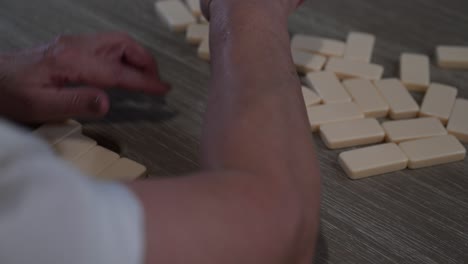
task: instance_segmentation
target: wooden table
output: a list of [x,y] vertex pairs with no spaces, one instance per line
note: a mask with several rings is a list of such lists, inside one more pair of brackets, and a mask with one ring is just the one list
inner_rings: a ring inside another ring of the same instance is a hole
[[[121,91],[112,91],[112,111],[104,121],[86,124],[86,131],[105,145],[118,150],[121,154],[148,165],[151,174],[160,177],[184,174],[198,169],[197,154],[209,74],[209,65],[196,57],[196,48],[185,43],[183,34],[172,34],[154,13],[152,0],[0,0],[0,50],[7,51],[29,47],[49,40],[59,34],[117,30],[126,31],[151,50],[158,60],[163,78],[171,82],[175,88],[165,100]],[[359,181],[349,181],[337,164],[338,152],[326,150],[322,142],[315,136],[323,176],[322,229],[318,252],[317,263],[468,263],[468,161],[414,171],[409,170]],[[397,76],[399,54],[403,52],[418,52],[432,55],[437,44],[468,44],[468,2],[464,0],[423,0],[401,1],[379,0],[315,0],[309,2],[290,18],[291,33],[306,33],[345,40],[348,31],[357,30],[372,33],[378,37],[373,62],[384,65],[386,77]],[[450,71],[431,66],[432,80],[458,87],[460,96],[468,99],[468,71]]]

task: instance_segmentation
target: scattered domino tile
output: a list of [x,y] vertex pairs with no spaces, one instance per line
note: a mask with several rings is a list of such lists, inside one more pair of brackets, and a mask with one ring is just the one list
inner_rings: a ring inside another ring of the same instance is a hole
[[411,169],[415,169],[449,163],[464,160],[466,155],[466,150],[462,144],[453,135],[444,135],[446,136],[441,136],[404,142],[399,145],[402,150],[409,159],[409,163],[408,167]]
[[379,65],[362,62],[359,61],[347,60],[340,58],[330,58],[325,66],[325,70],[330,72],[334,72],[339,78],[343,79],[354,78],[358,78],[372,80],[377,80],[381,79],[384,71],[383,67]]
[[141,177],[145,176],[147,170],[144,166],[129,159],[125,158],[120,158],[98,174],[96,178],[104,179],[122,181],[131,181]]
[[76,121],[72,120],[68,120],[60,123],[51,123],[45,124],[38,128],[33,133],[46,141],[53,146],[60,142],[65,138],[73,134],[77,133],[81,133],[82,125]]
[[301,87],[306,107],[307,106],[311,106],[320,104],[322,101],[322,100],[316,93],[309,89],[305,87]]
[[389,143],[344,152],[339,155],[339,163],[350,179],[359,179],[397,171],[405,169],[408,164],[408,159],[399,147],[394,143]]
[[400,78],[402,82],[409,90],[416,91],[425,92],[429,86],[430,80],[430,61],[428,56],[424,55],[417,54],[403,53],[400,58]]
[[197,18],[202,16],[202,13],[200,4],[200,0],[185,0],[185,1],[187,5],[191,11],[194,17],[195,16]]
[[436,50],[436,55],[437,61],[439,66],[444,68],[461,69],[468,69],[468,46],[438,46]]
[[198,53],[198,57],[206,61],[210,61],[210,54],[209,39],[204,39],[199,46],[197,53]]
[[325,104],[332,103],[338,103],[351,102],[352,100],[350,96],[342,85],[337,77],[333,73],[329,72],[313,72],[307,74],[305,80],[308,86],[313,88],[318,94],[322,99]]
[[390,106],[390,117],[393,119],[398,119],[413,118],[417,116],[420,110],[418,105],[407,89],[403,85],[399,80],[395,79],[387,79],[374,82],[376,86],[384,98]]
[[308,52],[321,54],[327,56],[336,56],[340,57],[343,56],[345,48],[345,43],[341,41],[325,38],[323,38],[298,34],[293,37],[291,41],[291,46],[293,49],[300,50]]
[[309,122],[311,126],[312,131],[317,131],[320,126],[325,124],[344,121],[364,118],[364,115],[356,104],[352,102],[348,102],[346,103],[342,103],[321,105],[317,106],[307,107],[307,111]]
[[405,141],[413,140],[437,136],[447,135],[447,131],[438,118],[427,117],[425,118],[421,118],[405,120],[401,120],[384,122],[382,125],[387,135],[387,141],[392,142],[399,143]]
[[346,46],[344,54],[344,58],[348,60],[356,60],[368,63],[372,60],[371,59],[375,43],[375,36],[369,34],[357,32],[350,32],[347,38]]
[[306,73],[315,71],[319,71],[322,69],[326,62],[327,58],[321,55],[315,54],[314,54],[298,50],[291,50],[293,61],[298,71],[302,73]]
[[320,126],[320,135],[326,146],[331,149],[336,149],[368,144],[379,143],[383,141],[385,137],[385,133],[379,122],[375,119],[358,119],[347,121],[327,124]]
[[175,1],[156,1],[155,6],[156,12],[161,16],[172,30],[177,32],[186,30],[189,25],[197,22],[193,15],[189,12],[184,4],[181,1],[177,0]]
[[53,147],[58,156],[59,156],[63,159],[68,161],[72,161],[78,158],[89,151],[97,145],[97,142],[94,140],[81,134],[76,133],[67,137],[63,140],[54,146]]
[[448,132],[453,135],[457,137],[462,142],[468,143],[468,100],[464,99],[456,99],[454,107],[448,123],[447,128]]
[[97,176],[105,169],[113,163],[119,159],[119,154],[115,153],[100,146],[96,146],[86,153],[71,163],[76,166],[82,172],[87,175],[93,176]]
[[199,45],[203,40],[208,39],[209,39],[209,25],[207,24],[191,24],[187,29],[186,35],[186,39],[188,43],[196,45]]
[[371,81],[362,79],[353,79],[349,80],[344,80],[343,84],[345,88],[351,96],[356,104],[361,108],[366,117],[373,117],[377,118],[382,117],[387,117],[389,110],[389,106],[380,94],[375,86]]
[[432,83],[429,87],[426,93],[421,107],[420,116],[425,117],[435,117],[441,120],[441,122],[445,125],[447,124],[455,102],[458,91],[456,88],[449,86],[436,83]]

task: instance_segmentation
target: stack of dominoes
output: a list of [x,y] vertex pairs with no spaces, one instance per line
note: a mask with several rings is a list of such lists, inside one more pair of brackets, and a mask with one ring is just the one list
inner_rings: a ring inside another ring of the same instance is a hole
[[130,181],[142,177],[146,174],[146,169],[144,166],[126,158],[121,158],[118,154],[98,145],[96,141],[82,134],[82,125],[74,120],[69,120],[62,123],[54,123],[46,124],[34,131],[34,134],[41,138],[50,144],[58,156],[67,161],[86,175],[90,175],[103,180]]
[[[302,87],[303,94],[312,131],[318,131],[326,146],[331,149],[339,149],[371,144],[386,143],[344,152],[339,155],[339,162],[349,177],[353,179],[359,179],[409,168],[414,169],[463,160],[466,155],[466,150],[460,142],[468,142],[468,114],[468,100],[457,98],[458,90],[451,86],[430,82],[430,59],[427,55],[404,53],[400,59],[400,78],[382,79],[384,70],[382,66],[370,63],[376,39],[374,35],[358,32],[350,32],[346,42],[338,40],[298,34],[291,39],[292,57],[298,72],[305,74],[306,87]],[[157,11],[173,31],[185,31],[189,43],[199,45],[198,52],[199,57],[209,61],[209,28],[207,24],[195,22],[202,18],[199,6],[199,0],[186,0],[186,5],[179,0],[159,0],[155,5]],[[468,47],[450,46],[439,46],[436,51],[436,60],[440,67],[449,68],[468,69]],[[410,92],[423,92],[425,96],[421,107],[414,100]]]

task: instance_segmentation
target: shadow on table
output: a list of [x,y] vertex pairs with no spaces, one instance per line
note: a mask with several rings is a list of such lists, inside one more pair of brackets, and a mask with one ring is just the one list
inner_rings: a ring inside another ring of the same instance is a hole
[[136,121],[150,121],[161,122],[173,118],[177,116],[177,112],[169,108],[164,97],[151,96],[149,95],[119,90],[109,92],[109,96],[111,100],[111,109],[105,119],[108,121],[117,123],[121,122]]

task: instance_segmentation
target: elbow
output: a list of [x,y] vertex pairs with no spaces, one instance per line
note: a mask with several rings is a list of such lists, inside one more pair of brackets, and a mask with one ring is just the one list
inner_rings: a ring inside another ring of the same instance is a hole
[[286,256],[292,256],[286,263],[311,263],[314,255],[318,236],[320,219],[320,194],[318,189],[317,192],[318,195],[311,199],[307,199],[297,194],[301,192],[299,191],[291,195],[292,197],[285,199],[286,203],[282,208],[278,208],[277,217],[283,224],[279,238],[285,242],[284,247]]
[[[282,263],[303,263],[312,259],[314,253],[316,241],[318,236],[320,207],[320,184],[313,186],[304,186],[296,182],[291,180],[288,182],[282,182],[275,187],[263,188],[263,199],[265,208],[269,208],[260,217],[259,222],[263,224],[266,229],[269,239],[268,243],[273,243],[281,254],[277,259],[283,259]],[[290,179],[294,177],[285,177]]]

